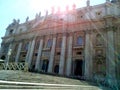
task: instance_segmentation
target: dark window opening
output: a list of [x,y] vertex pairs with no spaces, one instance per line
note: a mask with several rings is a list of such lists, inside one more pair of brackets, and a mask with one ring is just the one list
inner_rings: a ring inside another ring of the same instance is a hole
[[5,60],[5,56],[4,55],[0,57],[2,58],[0,59]]
[[39,55],[37,54],[39,53],[35,53],[35,56]]
[[82,54],[82,52],[78,52],[75,54],[80,55]]
[[26,57],[26,55],[22,55],[22,57]]
[[13,32],[13,29],[11,29],[9,33],[10,34],[14,33]]
[[79,16],[82,18],[83,18],[83,16]]
[[60,52],[57,52],[57,55],[60,55]]

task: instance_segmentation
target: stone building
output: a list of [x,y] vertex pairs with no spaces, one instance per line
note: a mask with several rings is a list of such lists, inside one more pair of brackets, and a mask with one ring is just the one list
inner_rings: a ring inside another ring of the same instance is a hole
[[5,59],[5,63],[9,62],[7,63],[13,62],[18,63],[20,62],[28,64],[28,68],[32,71],[43,72],[62,75],[67,76],[77,76],[84,77],[87,79],[93,79],[95,75],[102,77],[106,77],[119,78],[120,80],[120,42],[119,44],[120,38],[120,2],[117,0],[111,0],[113,1],[107,0],[105,3],[93,6],[90,5],[90,1],[89,0],[86,2],[87,6],[85,7],[76,9],[74,4],[72,10],[70,10],[66,6],[66,11],[62,13],[59,9],[56,13],[54,13],[54,9],[52,9],[52,14],[48,14],[48,12],[47,11],[45,16],[41,16],[41,13],[37,14],[34,20],[29,20],[28,16],[25,23],[19,23],[19,20],[13,20],[13,23],[11,24],[7,27],[5,36],[2,39],[0,57],[3,59]]

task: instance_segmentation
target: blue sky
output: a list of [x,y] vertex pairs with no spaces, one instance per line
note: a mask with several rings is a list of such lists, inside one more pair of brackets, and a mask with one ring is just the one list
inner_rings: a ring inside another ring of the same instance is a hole
[[[16,19],[20,19],[20,23],[23,23],[28,15],[30,20],[35,18],[36,13],[37,13],[41,11],[43,16],[45,12],[45,10],[49,10],[47,11],[50,12],[51,7],[54,6],[57,8],[58,6],[62,7],[63,10],[67,4],[68,5],[70,6],[68,7],[72,6],[73,3],[75,3],[77,8],[79,7],[83,7],[86,6],[86,0],[0,0],[0,12],[1,10],[0,17],[0,44],[2,40],[1,41],[1,36],[2,38],[5,34],[6,28],[11,22],[12,24],[12,20],[15,18]],[[104,0],[90,0],[91,5],[96,5],[102,3],[103,3],[106,1]]]

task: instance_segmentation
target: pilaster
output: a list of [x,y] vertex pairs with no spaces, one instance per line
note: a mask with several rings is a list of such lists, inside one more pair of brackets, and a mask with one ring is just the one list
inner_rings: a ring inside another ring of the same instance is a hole
[[88,31],[86,31],[85,40],[85,78],[89,80],[92,79],[92,64],[93,62],[92,61],[93,57],[92,53],[93,51],[93,47],[92,43],[93,45],[92,40],[91,33],[88,29]]
[[53,38],[53,42],[51,51],[50,55],[50,59],[48,68],[48,72],[51,73],[52,73],[53,65],[54,58],[55,52],[56,40],[56,34]]
[[31,63],[33,54],[35,43],[35,37],[32,41],[30,51],[28,59],[28,67],[31,68]]
[[107,29],[107,41],[106,45],[107,43],[106,48],[106,65],[107,69],[106,67],[107,71],[106,69],[107,77],[111,78],[115,78],[116,77],[115,66],[115,52],[114,39],[114,30],[115,28],[110,27],[108,28]]
[[8,65],[10,57],[12,51],[11,47],[12,49],[12,43],[10,43],[9,46],[8,51],[6,57],[5,63],[7,63]]
[[73,39],[72,33],[70,33],[68,39],[69,40],[68,43],[68,49],[66,50],[68,50],[67,54],[67,58],[66,69],[66,75],[69,76],[71,75],[72,62],[72,51]]
[[27,54],[25,59],[25,63],[28,63],[29,55],[31,48],[31,43],[33,42],[29,41],[29,44]]
[[42,51],[43,43],[43,38],[41,38],[39,46],[38,53],[35,66],[35,70],[40,71],[40,63]]
[[65,54],[66,44],[66,35],[64,34],[62,38],[62,42],[61,53],[60,57],[59,70],[59,74],[62,75],[63,75],[64,69],[65,58]]
[[22,42],[20,42],[18,47],[17,54],[15,58],[15,61],[17,64],[20,56],[20,52],[22,47]]

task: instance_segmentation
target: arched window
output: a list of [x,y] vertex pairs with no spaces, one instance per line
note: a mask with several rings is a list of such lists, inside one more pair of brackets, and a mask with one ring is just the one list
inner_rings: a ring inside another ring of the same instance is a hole
[[96,37],[96,46],[100,46],[103,45],[103,39],[101,35],[99,34],[97,34]]
[[77,39],[77,45],[83,45],[83,39],[80,35]]
[[49,39],[47,43],[47,46],[45,47],[49,48],[52,47],[52,39]]

